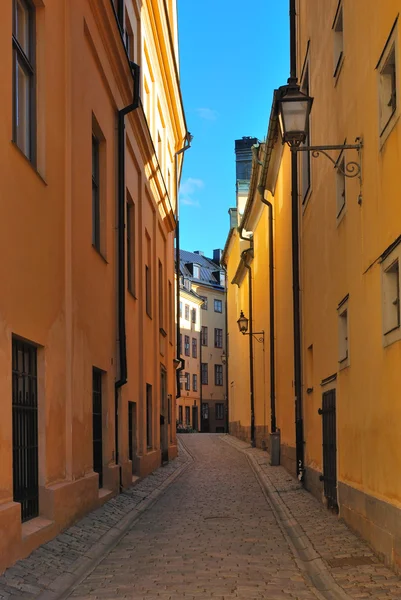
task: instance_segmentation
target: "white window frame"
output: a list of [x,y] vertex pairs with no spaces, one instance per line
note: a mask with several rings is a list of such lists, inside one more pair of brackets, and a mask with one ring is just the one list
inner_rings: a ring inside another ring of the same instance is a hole
[[[378,107],[379,137],[380,147],[381,149],[393,129],[399,118],[400,112],[400,94],[399,71],[399,59],[398,24],[396,20],[376,67],[378,78]],[[384,72],[388,67],[391,56],[394,52],[395,64],[395,91],[396,105],[392,112],[388,111],[385,107],[389,105],[389,83],[391,87],[391,77]]]
[[[384,258],[381,264],[382,314],[382,332],[383,346],[386,347],[401,339],[401,325],[400,306],[399,302],[400,298],[400,277],[401,255],[401,243],[397,247]],[[394,274],[394,269],[397,264],[398,269],[398,273]],[[398,301],[398,307],[396,306],[394,301]],[[397,277],[396,281],[393,277]]]
[[339,370],[346,368],[350,365],[349,338],[349,299],[347,295],[339,304],[337,309],[338,319],[338,358]]
[[343,1],[341,0],[338,5],[332,28],[333,32],[333,51],[334,69],[333,76],[337,82],[337,80],[341,72],[344,59],[344,12]]

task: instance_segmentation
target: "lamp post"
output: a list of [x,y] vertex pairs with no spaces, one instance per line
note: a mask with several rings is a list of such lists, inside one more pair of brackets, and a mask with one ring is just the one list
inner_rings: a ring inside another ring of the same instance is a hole
[[254,385],[253,352],[253,347],[252,338],[255,338],[259,343],[263,343],[264,348],[264,331],[258,332],[253,332],[251,320],[251,329],[248,333],[249,319],[244,314],[242,310],[241,311],[240,316],[237,322],[241,335],[249,335],[249,360],[250,382],[250,405],[251,427],[251,443],[252,447],[256,447],[255,432],[254,398]]

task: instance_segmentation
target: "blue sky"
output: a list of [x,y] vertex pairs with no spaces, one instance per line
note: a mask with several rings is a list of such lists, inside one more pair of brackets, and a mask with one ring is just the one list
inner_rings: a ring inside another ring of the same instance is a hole
[[246,136],[265,137],[271,106],[273,89],[286,83],[289,72],[289,8],[286,0],[177,0],[178,7],[181,84],[188,129],[194,136],[192,148],[186,152],[180,192],[180,247],[189,251],[202,250],[211,257],[213,248],[224,248],[229,226],[228,208],[235,206],[235,167],[234,140]]

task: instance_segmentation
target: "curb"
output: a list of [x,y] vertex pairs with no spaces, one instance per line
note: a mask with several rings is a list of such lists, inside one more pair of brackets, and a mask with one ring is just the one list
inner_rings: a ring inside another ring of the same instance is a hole
[[266,497],[296,559],[301,563],[300,565],[321,597],[327,600],[353,600],[335,581],[321,556],[315,549],[309,538],[285,504],[277,490],[267,475],[263,473],[261,468],[255,457],[247,451],[251,448],[250,444],[242,449],[225,436],[221,439],[246,456],[251,467]]
[[191,455],[182,443],[178,442],[180,449],[186,457],[186,462],[170,475],[159,487],[152,491],[146,499],[128,513],[113,527],[109,531],[105,533],[99,541],[79,559],[79,565],[70,572],[66,572],[58,577],[42,592],[36,596],[37,600],[63,600],[69,597],[76,587],[98,566],[108,553],[114,549],[132,526],[146,510],[152,507],[166,490],[177,478],[183,474],[193,461],[193,459]]

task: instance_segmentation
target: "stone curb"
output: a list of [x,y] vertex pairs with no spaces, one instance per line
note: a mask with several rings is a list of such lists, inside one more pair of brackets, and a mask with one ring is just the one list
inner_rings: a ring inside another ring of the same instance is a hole
[[315,549],[311,541],[287,507],[268,475],[263,472],[256,458],[249,451],[252,447],[248,445],[241,447],[227,435],[220,438],[238,451],[246,455],[249,463],[271,506],[277,520],[282,529],[295,557],[301,562],[303,569],[318,592],[327,600],[353,600],[335,581],[321,556]]
[[42,592],[37,596],[37,600],[63,600],[69,597],[74,590],[98,565],[109,552],[114,549],[132,526],[144,512],[153,506],[159,498],[174,481],[189,467],[193,460],[191,455],[183,444],[178,442],[179,449],[186,455],[186,462],[179,467],[158,487],[154,490],[136,507],[128,513],[114,526],[101,537],[79,560],[79,565],[70,572],[66,572],[58,577]]

